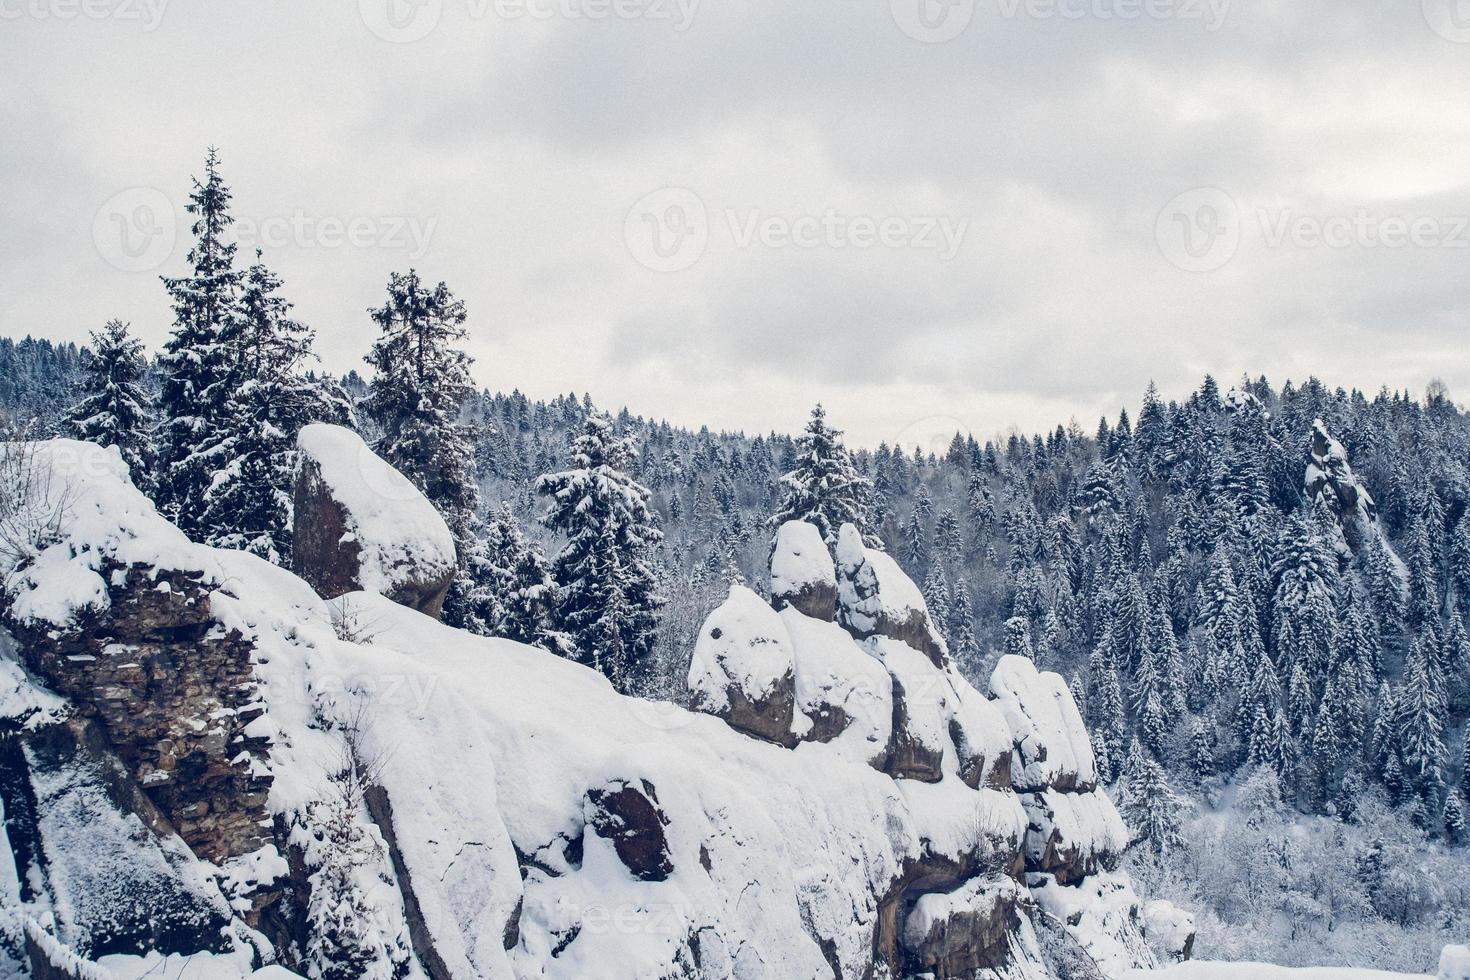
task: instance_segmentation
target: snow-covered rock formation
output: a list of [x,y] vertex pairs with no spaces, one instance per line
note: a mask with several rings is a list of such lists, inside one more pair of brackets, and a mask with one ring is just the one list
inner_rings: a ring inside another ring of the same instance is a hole
[[1307,499],[1331,515],[1341,529],[1344,541],[1338,544],[1339,550],[1344,543],[1355,553],[1368,543],[1375,540],[1387,550],[1391,548],[1379,524],[1377,507],[1369,490],[1359,481],[1348,460],[1346,450],[1329,432],[1321,419],[1313,422],[1309,460],[1304,475],[1304,489]]
[[[22,964],[42,976],[136,975],[195,954],[217,976],[319,975],[382,978],[869,978],[879,973],[1046,978],[1050,955],[1033,930],[1048,871],[1031,860],[1034,817],[1011,777],[1040,763],[1026,793],[1083,796],[1091,760],[1073,748],[1069,783],[1035,749],[1073,740],[1067,708],[1011,686],[1015,704],[987,699],[957,674],[909,581],[884,557],[845,536],[834,621],[807,615],[793,603],[777,612],[742,590],[713,615],[692,658],[691,677],[711,716],[618,695],[602,675],[534,648],[466,635],[371,590],[328,603],[305,580],[250,556],[189,543],[131,484],[118,454],[80,442],[0,447],[32,455],[31,476],[3,502],[9,532],[0,615],[13,646],[0,651],[0,975]],[[1073,888],[1109,892],[1053,930],[1074,947],[1100,948],[1094,930],[1127,954],[1101,964],[1147,962],[1137,901],[1122,878],[1090,874],[1085,859]],[[1085,834],[1058,821],[1053,853],[1078,849]],[[440,528],[424,526],[425,540],[404,545],[442,555]],[[345,440],[334,435],[321,457],[324,481]],[[1096,839],[1088,856],[1105,868],[1112,858]]]
[[[830,745],[850,764],[865,764],[889,776],[905,800],[920,845],[882,895],[872,938],[874,957],[896,975],[923,973],[939,977],[1047,975],[1048,961],[1031,920],[1045,913],[1052,947],[1059,941],[1110,975],[1155,961],[1146,941],[1143,911],[1126,878],[1112,871],[1129,835],[1111,802],[1099,787],[1087,732],[1071,695],[1059,675],[1038,673],[1030,660],[1006,656],[995,669],[987,699],[958,673],[916,587],[887,555],[865,547],[853,526],[839,534],[835,565],[815,529],[792,522],[779,529],[772,558],[772,602],[779,616],[742,585],[705,622],[690,668],[689,683],[697,704],[739,731],[804,751]],[[1159,906],[1152,917],[1169,945],[1184,945],[1188,919]],[[830,616],[825,603],[800,603],[836,579],[836,608]],[[763,715],[761,731],[751,723],[752,705],[781,705]],[[794,692],[795,712],[786,712],[788,688]]]
[[438,616],[457,564],[453,535],[435,508],[409,480],[375,454],[355,432],[336,425],[314,424],[303,427],[297,439],[301,459],[294,495],[292,569],[327,599],[360,590],[373,591],[433,616]]

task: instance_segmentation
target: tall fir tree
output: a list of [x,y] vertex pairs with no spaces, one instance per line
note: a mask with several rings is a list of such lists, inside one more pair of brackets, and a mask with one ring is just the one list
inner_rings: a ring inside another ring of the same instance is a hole
[[803,520],[815,525],[829,545],[834,544],[842,524],[851,523],[864,535],[870,546],[876,545],[872,524],[872,482],[858,471],[849,452],[842,443],[842,432],[827,425],[825,409],[819,404],[813,409],[804,433],[796,441],[796,454],[793,468],[781,477],[782,499],[780,507],[771,522],[776,529],[789,520]]
[[227,345],[231,383],[226,397],[227,413],[234,423],[232,431],[222,437],[221,444],[229,459],[205,492],[200,525],[204,540],[215,546],[249,551],[278,564],[290,555],[292,516],[292,488],[297,457],[294,438],[305,423],[329,415],[320,384],[305,374],[304,367],[312,356],[313,332],[290,316],[291,304],[278,294],[282,281],[264,265],[257,250],[256,261],[244,274],[239,304],[240,320]]
[[638,679],[639,666],[652,650],[656,612],[664,601],[656,594],[651,552],[663,538],[649,505],[650,492],[627,474],[637,457],[631,441],[614,433],[612,420],[603,414],[589,415],[571,451],[572,469],[540,477],[536,491],[550,500],[542,522],[568,539],[552,562],[552,572],[560,591],[559,622],[572,638],[578,660],[607,674],[617,686],[625,690]]
[[159,405],[162,417],[157,439],[159,456],[157,495],[163,511],[185,532],[197,538],[204,529],[205,495],[219,473],[230,465],[228,444],[236,423],[229,413],[233,367],[230,349],[242,322],[239,304],[241,274],[234,266],[236,245],[226,238],[233,219],[229,211],[231,193],[220,174],[218,152],[211,147],[206,158],[204,180],[195,179],[187,211],[196,217],[191,228],[196,240],[187,257],[193,269],[188,276],[162,279],[173,303],[174,329],[159,359],[163,378]]
[[470,429],[462,421],[464,406],[473,393],[469,357],[460,347],[467,335],[465,307],[442,281],[430,288],[412,268],[407,274],[391,273],[383,306],[368,311],[382,333],[365,359],[375,370],[363,408],[381,432],[375,448],[378,454],[410,479],[440,511],[455,538],[460,566],[445,602],[445,620],[453,625],[468,625],[475,615],[474,606],[486,600],[471,571],[471,554],[479,545],[479,489],[470,469],[474,458]]

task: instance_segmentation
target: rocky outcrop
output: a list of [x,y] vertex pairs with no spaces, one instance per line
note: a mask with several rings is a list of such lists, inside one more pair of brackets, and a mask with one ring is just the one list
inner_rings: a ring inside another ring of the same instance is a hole
[[1314,421],[1303,488],[1308,500],[1331,515],[1341,530],[1343,539],[1337,546],[1345,561],[1371,541],[1376,541],[1393,553],[1378,522],[1378,508],[1372,496],[1353,471],[1344,448],[1328,431],[1321,419]]
[[0,809],[5,813],[9,850],[22,902],[46,901],[68,909],[61,926],[64,943],[79,955],[91,958],[118,953],[221,951],[228,948],[231,910],[168,821],[110,750],[108,740],[93,721],[76,714],[0,737]]
[[109,588],[104,609],[86,614],[68,629],[4,613],[5,626],[15,638],[23,663],[54,690],[72,700],[81,716],[93,721],[154,806],[196,854],[216,863],[253,852],[265,843],[263,828],[269,821],[265,803],[272,781],[261,764],[268,754],[268,740],[251,736],[250,724],[264,712],[252,674],[252,645],[236,632],[222,629],[211,611],[210,586],[199,573],[105,563],[100,571]]
[[1023,920],[1029,900],[1023,888],[1010,877],[975,878],[951,893],[926,893],[915,902],[905,921],[904,940],[909,969],[915,973],[926,973],[941,977],[971,977],[979,971],[1004,968],[1012,960],[1012,945],[1026,942]]
[[835,618],[838,598],[836,577],[833,562],[826,543],[815,526],[803,521],[788,521],[778,529],[771,558],[771,602],[777,610],[791,607],[810,618],[830,622]]
[[403,605],[437,618],[455,571],[456,555],[453,538],[443,519],[415,486],[370,450],[357,434],[338,426],[319,424],[304,427],[297,439],[301,455],[295,486],[291,568],[327,600],[358,590],[373,590]]
[[1025,846],[1026,870],[1031,874],[1048,874],[1064,886],[1114,866],[1128,840],[1127,831],[1113,804],[1099,788],[1087,731],[1069,691],[1058,675],[1038,672],[1030,660],[1016,655],[1002,658],[991,677],[991,693],[1002,710],[1013,739],[1011,778],[1028,818]]
[[724,603],[708,616],[697,639],[686,677],[697,709],[722,717],[732,728],[757,738],[789,746],[795,744],[795,663],[791,640],[780,615],[746,587],[735,585]]
[[837,549],[837,568],[839,599],[838,621],[858,639],[883,636],[905,644],[924,654],[934,666],[942,669],[948,661],[947,647],[931,620],[921,592],[890,556],[883,552],[865,547],[860,533],[851,525],[845,525],[839,534]]
[[668,819],[658,804],[654,788],[645,780],[636,785],[623,781],[616,781],[605,787],[589,791],[587,795],[588,824],[598,836],[610,842],[623,865],[640,881],[655,882],[667,880],[673,870],[665,829]]
[[[707,620],[691,663],[690,682],[697,702],[746,734],[781,744],[816,742],[860,749],[866,762],[894,779],[920,819],[920,850],[903,864],[878,900],[873,956],[896,976],[969,977],[1043,959],[1031,925],[1033,882],[1070,901],[1114,864],[1128,836],[1111,802],[1099,789],[1088,735],[1068,688],[1056,674],[1039,674],[1027,659],[1004,658],[992,678],[990,698],[979,693],[959,675],[916,587],[886,554],[866,548],[854,527],[843,527],[837,546],[835,624],[826,620],[827,554],[816,529],[793,522],[781,528],[773,554],[773,613],[742,588]],[[1127,914],[1097,914],[1086,921],[1109,937],[1099,950],[1125,949],[1116,962],[1151,964],[1136,899],[1125,885],[1109,886],[1104,906],[1126,906]],[[1083,916],[1061,925],[1070,954],[1092,963],[1078,938]],[[793,665],[795,715],[788,731],[784,687],[787,663]]]
[[[959,675],[896,570],[864,554],[834,622],[807,615],[792,604],[777,612],[739,591],[704,636],[701,694],[729,699],[720,720],[618,694],[600,674],[537,649],[455,631],[370,589],[350,597],[373,627],[371,642],[341,638],[328,607],[301,579],[251,557],[190,544],[131,487],[91,457],[62,474],[79,481],[75,517],[6,581],[2,613],[17,631],[27,663],[49,672],[64,699],[28,683],[0,683],[3,715],[30,733],[71,718],[92,728],[126,789],[110,812],[157,845],[107,838],[122,862],[161,861],[170,881],[190,881],[238,938],[238,914],[263,925],[247,942],[306,972],[314,939],[346,940],[376,975],[620,978],[627,976],[833,976],[839,980],[925,972],[937,979],[1043,974],[1030,916],[1040,898],[1095,960],[1120,968],[1152,962],[1126,881],[1095,874],[1067,886],[1030,856],[1029,816],[1011,774],[1037,799],[1084,797],[1086,759],[1075,755],[1066,791],[1047,764],[1064,756],[1029,691],[1014,698],[1037,732],[1017,741],[1000,699],[989,701]],[[17,791],[0,765],[11,854],[42,855],[49,826],[74,811],[61,783],[31,775]],[[276,849],[240,853],[267,830],[201,818],[249,808],[263,786]],[[179,778],[137,779],[170,766],[221,796],[201,813],[179,794]],[[321,931],[324,909],[363,908],[362,935]],[[133,684],[128,696],[158,702],[132,719],[110,708],[114,684]],[[275,887],[286,894],[262,909],[257,898]],[[168,828],[188,825],[196,851]],[[130,942],[163,942],[129,926]],[[179,928],[180,946],[207,942]]]

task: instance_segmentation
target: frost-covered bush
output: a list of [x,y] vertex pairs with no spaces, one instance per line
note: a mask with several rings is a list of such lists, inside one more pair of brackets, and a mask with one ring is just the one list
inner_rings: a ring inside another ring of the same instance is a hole
[[1290,966],[1336,965],[1432,974],[1442,946],[1450,939],[1470,931],[1470,851],[1431,840],[1404,813],[1371,794],[1361,799],[1352,820],[1303,816],[1284,806],[1270,770],[1261,770],[1222,792],[1226,805],[1201,812],[1184,825],[1182,846],[1163,856],[1135,848],[1127,861],[1145,896],[1167,898],[1194,911],[1198,928],[1195,956],[1202,959],[1268,961]]

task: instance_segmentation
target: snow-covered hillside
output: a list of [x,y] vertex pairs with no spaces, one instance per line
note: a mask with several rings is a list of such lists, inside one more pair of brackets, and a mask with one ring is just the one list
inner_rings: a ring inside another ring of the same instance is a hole
[[[1107,870],[1123,833],[1105,797],[1094,791],[1085,735],[1064,686],[1023,662],[1006,662],[992,702],[957,676],[913,586],[881,555],[844,536],[839,579],[861,629],[774,609],[738,591],[708,631],[724,652],[700,648],[692,676],[759,694],[789,683],[787,745],[753,737],[712,716],[617,694],[600,674],[532,647],[465,634],[370,591],[325,601],[297,576],[251,556],[191,544],[130,484],[118,454],[82,442],[7,447],[33,464],[18,499],[26,549],[5,581],[5,617],[26,675],[9,661],[3,721],[21,752],[3,788],[9,856],[18,873],[4,878],[7,946],[16,962],[215,951],[212,966],[244,971],[274,960],[322,977],[863,977],[922,961],[942,977],[966,963],[993,977],[1047,977],[1057,944],[1088,950],[1109,973],[1155,961],[1127,880]],[[118,829],[108,845],[135,867],[128,884],[66,873],[68,840],[103,816]],[[150,895],[171,895],[172,925],[142,928],[113,913]],[[189,661],[207,665],[230,689],[216,692],[205,675],[171,689]],[[26,930],[43,935],[49,952],[27,952]],[[78,788],[67,796],[44,789],[60,780]],[[758,648],[757,672],[739,667]]]

